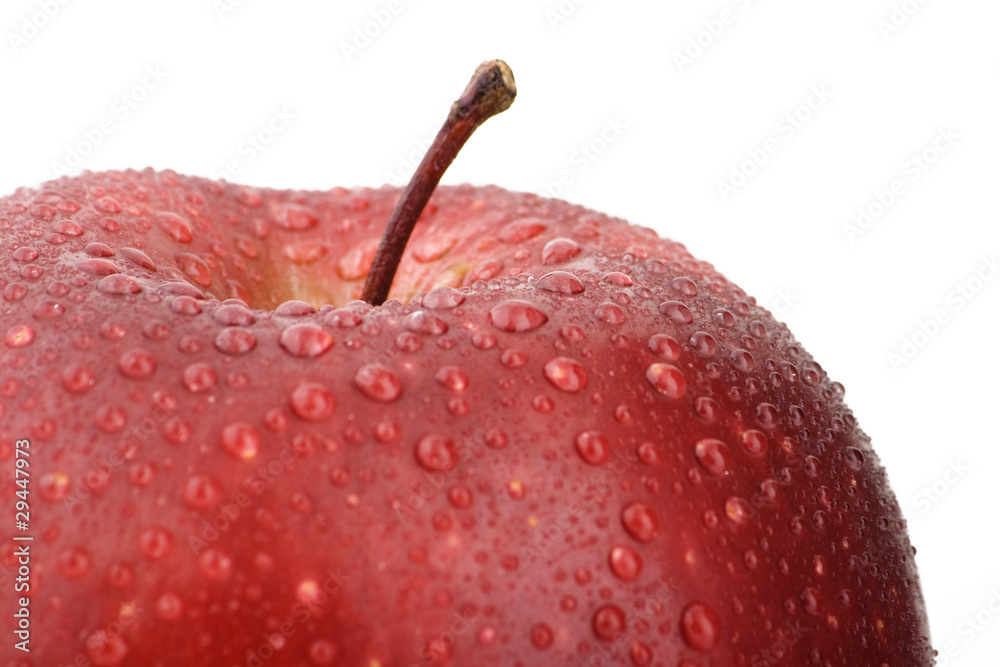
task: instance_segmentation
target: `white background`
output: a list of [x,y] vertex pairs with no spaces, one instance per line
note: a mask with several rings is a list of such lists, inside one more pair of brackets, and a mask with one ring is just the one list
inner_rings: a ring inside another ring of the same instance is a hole
[[[777,313],[834,378],[847,386],[847,400],[874,442],[910,523],[936,647],[956,654],[938,663],[974,667],[999,665],[1000,611],[1000,514],[997,507],[1000,283],[984,262],[1000,252],[997,193],[1000,104],[1000,3],[993,1],[842,0],[817,4],[798,0],[702,0],[679,3],[591,0],[481,2],[388,0],[346,3],[183,0],[153,4],[122,0],[4,0],[0,15],[0,195],[53,178],[75,150],[90,153],[69,171],[152,166],[208,176],[235,160],[241,171],[229,180],[271,187],[311,189],[385,183],[426,139],[430,138],[480,60],[503,57],[515,71],[520,96],[511,110],[482,127],[444,179],[541,193],[566,170],[571,180],[560,196],[655,229],[685,244]],[[277,108],[295,116],[252,160],[240,144],[267,127]],[[776,150],[724,200],[719,188],[745,160],[769,146]],[[897,178],[903,190],[866,228],[847,234],[861,207],[874,207]],[[890,353],[902,354],[904,338],[916,344],[905,363],[892,364]],[[920,329],[938,310],[945,321],[928,337]],[[926,152],[935,161],[922,169],[909,160]],[[103,119],[111,131],[89,146]],[[798,112],[797,128],[782,119]],[[592,144],[592,159],[578,150]]]

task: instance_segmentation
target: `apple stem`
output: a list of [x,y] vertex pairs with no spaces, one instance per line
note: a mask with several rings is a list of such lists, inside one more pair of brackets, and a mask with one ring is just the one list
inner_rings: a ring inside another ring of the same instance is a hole
[[387,298],[405,247],[419,217],[444,173],[472,134],[487,119],[509,108],[517,94],[512,72],[507,64],[498,59],[480,64],[463,94],[451,107],[448,117],[426,153],[396,205],[377,250],[363,289],[362,299],[373,305],[381,305]]

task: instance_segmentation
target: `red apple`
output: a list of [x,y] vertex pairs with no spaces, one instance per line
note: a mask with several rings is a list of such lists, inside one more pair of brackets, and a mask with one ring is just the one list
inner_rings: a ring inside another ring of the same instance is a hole
[[[352,665],[661,665],[672,667],[795,665],[930,665],[932,653],[912,548],[884,471],[834,382],[774,317],[709,265],[651,231],[568,203],[491,187],[441,187],[434,192],[401,259],[389,302],[376,306],[358,300],[388,218],[414,220],[437,178],[407,189],[266,190],[149,170],[82,174],[0,198],[2,321],[0,444],[3,665]],[[465,140],[448,132],[477,125],[460,108],[442,142],[446,153]],[[451,161],[432,151],[414,183]],[[378,274],[395,268],[390,254]]]

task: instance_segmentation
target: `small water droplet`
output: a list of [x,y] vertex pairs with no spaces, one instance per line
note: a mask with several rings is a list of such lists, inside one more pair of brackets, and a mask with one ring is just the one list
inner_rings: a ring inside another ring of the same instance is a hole
[[659,393],[671,399],[676,399],[685,395],[687,386],[685,378],[679,369],[671,364],[661,363],[654,363],[649,366],[646,372],[646,379]]
[[130,276],[119,274],[115,274],[104,277],[97,283],[97,290],[105,294],[114,295],[121,295],[136,294],[142,291],[142,286],[135,279]]
[[802,592],[800,596],[800,600],[804,611],[808,614],[814,616],[819,615],[821,603],[819,591],[815,588],[811,587],[806,587]]
[[397,376],[385,367],[375,364],[367,364],[358,370],[353,379],[355,385],[366,397],[383,402],[390,402],[395,400],[401,395],[402,385]]
[[448,388],[456,392],[461,392],[465,390],[468,385],[468,378],[462,370],[455,366],[444,366],[438,370],[435,376],[436,381],[443,386]]
[[751,353],[746,350],[740,349],[732,350],[730,357],[735,367],[740,370],[746,372],[752,371],[755,366],[755,361]]
[[542,249],[541,256],[543,264],[548,265],[564,262],[579,254],[582,250],[577,242],[567,238],[555,238],[546,243]]
[[302,241],[297,243],[292,243],[284,245],[282,249],[282,254],[293,263],[301,265],[313,263],[317,261],[326,255],[328,251],[327,245],[314,241]]
[[77,269],[86,273],[99,276],[105,276],[117,273],[118,269],[115,263],[106,259],[96,258],[98,259],[90,259],[81,261],[76,264]]
[[544,368],[544,374],[546,378],[553,386],[567,393],[579,393],[587,386],[587,374],[582,365],[573,359],[565,357],[558,357],[549,361]]
[[164,528],[158,527],[146,528],[140,535],[139,540],[139,550],[141,555],[148,560],[159,560],[163,558],[171,551],[173,544],[173,538],[171,533]]
[[711,475],[715,477],[722,477],[727,473],[730,462],[730,458],[728,447],[722,442],[716,439],[702,439],[696,443],[694,453],[696,459],[703,469]]
[[281,317],[300,317],[312,314],[316,312],[313,306],[305,302],[298,300],[289,300],[282,303],[275,308],[274,314]]
[[90,634],[85,641],[86,653],[92,663],[104,667],[111,667],[121,664],[128,654],[129,646],[120,633],[114,633],[110,630],[101,629]]
[[497,641],[497,630],[491,626],[484,626],[477,634],[477,642],[483,646],[491,646]]
[[318,357],[330,349],[334,343],[333,337],[323,329],[313,324],[302,323],[290,326],[283,331],[279,340],[281,346],[284,350],[297,357],[310,358]]
[[415,455],[418,462],[428,470],[446,472],[451,470],[457,465],[458,457],[454,442],[443,436],[435,434],[429,434],[420,439],[415,448]]
[[122,205],[114,198],[109,196],[105,196],[98,199],[94,202],[94,206],[99,210],[109,213],[119,213],[122,209]]
[[457,307],[465,301],[465,296],[457,289],[450,287],[439,287],[432,290],[423,297],[421,306],[432,309],[448,309]]
[[84,393],[88,391],[94,386],[96,379],[94,372],[90,367],[74,364],[67,367],[61,375],[62,384],[65,389],[71,393],[78,394]]
[[[635,667],[648,667],[651,663],[653,659],[653,654],[651,648],[647,645],[641,642],[636,642],[632,644],[629,654],[630,659]],[[679,667],[685,667],[683,664]]]
[[542,290],[569,295],[578,294],[583,292],[585,288],[581,280],[571,273],[564,271],[553,271],[544,275],[535,282],[535,287]]
[[215,386],[217,382],[217,376],[215,370],[208,363],[199,362],[187,366],[182,373],[182,383],[189,392],[196,393],[200,393],[208,390]]
[[220,331],[217,335],[214,341],[214,346],[221,352],[231,355],[240,355],[245,354],[253,350],[256,346],[257,340],[254,334],[250,331],[243,329],[233,327],[229,327]]
[[724,507],[727,518],[735,524],[740,525],[744,524],[750,518],[751,511],[747,503],[743,499],[736,497],[730,497],[725,500]]
[[761,403],[756,408],[756,417],[759,423],[765,428],[772,428],[776,426],[778,422],[778,411],[774,406],[768,403]]
[[631,547],[621,545],[613,548],[610,553],[609,558],[609,562],[611,569],[615,576],[624,581],[634,581],[640,574],[643,567],[643,562],[639,553]]
[[273,211],[275,223],[280,227],[286,230],[293,231],[301,231],[309,229],[318,224],[318,218],[308,209],[303,206],[292,204],[286,204],[276,207]]
[[865,463],[865,456],[858,448],[851,446],[853,447],[847,447],[845,451],[845,457],[849,467],[856,471],[861,469]]
[[697,351],[696,352],[702,356],[708,357],[714,355],[717,348],[715,339],[707,332],[699,331],[692,334],[688,344]]
[[91,558],[89,553],[81,547],[72,547],[61,552],[58,557],[58,569],[60,574],[64,577],[70,580],[76,580],[81,578],[89,572],[91,564]]
[[222,581],[228,578],[232,571],[233,567],[232,558],[226,553],[218,548],[210,547],[202,552],[198,558],[198,567],[200,572],[208,579],[218,581]]
[[768,445],[766,435],[760,431],[753,429],[744,432],[742,440],[745,450],[749,453],[756,456],[762,455],[767,451]]
[[732,328],[735,324],[735,318],[732,313],[725,309],[718,309],[713,312],[712,318],[717,324],[726,328]]
[[674,361],[680,357],[680,346],[678,342],[671,337],[665,334],[656,334],[648,339],[648,346],[650,350],[659,357],[668,361]]
[[333,412],[336,406],[336,401],[333,393],[324,385],[313,382],[303,382],[291,393],[290,404],[293,412],[302,419],[309,421],[318,421],[329,417]]
[[594,312],[594,316],[597,320],[608,324],[619,325],[623,323],[626,318],[625,313],[621,307],[612,302],[604,302],[597,306]]
[[587,463],[591,465],[599,465],[607,461],[610,453],[610,445],[606,437],[600,433],[595,431],[583,431],[576,436],[575,443],[577,451],[582,459]]
[[452,236],[428,235],[417,240],[412,246],[411,252],[414,259],[420,263],[429,263],[437,260],[443,257],[454,247],[459,238]]
[[173,212],[163,211],[155,214],[156,221],[165,232],[175,241],[179,243],[191,243],[193,237],[191,224],[183,217]]
[[546,323],[549,318],[545,313],[529,302],[523,300],[511,299],[494,306],[489,313],[490,322],[497,328],[509,332],[526,332],[536,329]]
[[237,459],[245,461],[253,459],[258,455],[261,443],[260,432],[253,426],[245,422],[233,422],[225,427],[221,434],[221,445],[224,451]]
[[670,289],[675,292],[683,295],[692,297],[698,294],[697,286],[694,281],[686,277],[678,277],[671,281],[670,285]]
[[156,271],[156,266],[148,255],[140,250],[129,247],[121,248],[120,253],[125,259],[145,269],[152,271]]
[[198,285],[205,287],[211,286],[212,281],[212,273],[208,266],[201,258],[189,253],[175,253],[174,259],[181,271]]
[[403,325],[407,330],[427,335],[439,335],[445,333],[449,330],[449,326],[443,319],[432,313],[424,310],[420,310],[409,314],[403,320]]
[[338,654],[337,646],[332,642],[325,639],[316,639],[311,642],[307,651],[307,656],[311,664],[323,667],[335,664]]
[[621,517],[623,526],[632,537],[641,542],[650,542],[657,536],[659,528],[659,520],[654,510],[647,504],[639,502],[633,502],[625,507],[622,511]]
[[336,268],[337,273],[343,280],[357,280],[366,276],[369,271],[379,244],[379,238],[374,240],[366,241],[345,253],[338,261]]
[[147,351],[140,348],[134,348],[127,351],[120,356],[118,363],[118,367],[121,373],[127,377],[134,379],[142,379],[147,378],[153,374],[157,368],[157,364],[153,355]]
[[26,246],[19,248],[13,252],[12,256],[15,261],[22,262],[29,262],[37,259],[39,253],[33,248]]
[[693,602],[683,610],[681,618],[681,629],[684,640],[692,649],[703,652],[708,652],[717,644],[722,632],[719,619],[715,611],[705,603],[699,602]]
[[213,319],[219,324],[223,326],[247,326],[255,323],[256,319],[252,312],[245,305],[233,303],[221,305],[213,314]]
[[186,483],[183,490],[183,499],[190,508],[201,511],[208,511],[215,507],[220,500],[222,493],[220,485],[211,477],[207,475],[193,475]]
[[83,234],[83,228],[73,220],[65,219],[54,223],[52,229],[57,233],[67,236],[77,237]]
[[539,623],[532,627],[530,633],[530,640],[532,644],[536,649],[543,650],[547,649],[551,646],[554,637],[553,632],[549,626],[543,623]]
[[592,626],[595,634],[599,639],[617,642],[625,633],[627,629],[627,624],[625,615],[621,608],[613,604],[606,604],[598,609],[593,616]]
[[166,622],[173,622],[179,620],[184,610],[183,602],[179,595],[171,591],[161,594],[154,604],[154,613],[157,619]]

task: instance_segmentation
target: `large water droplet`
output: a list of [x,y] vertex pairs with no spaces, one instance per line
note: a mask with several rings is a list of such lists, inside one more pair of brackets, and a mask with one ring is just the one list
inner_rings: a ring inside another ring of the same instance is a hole
[[579,254],[581,251],[579,244],[571,239],[565,238],[555,238],[546,243],[542,249],[541,256],[543,264],[548,265],[564,262]]
[[157,619],[166,622],[174,622],[181,618],[184,608],[183,602],[179,595],[171,591],[160,594],[154,605],[154,614]]
[[109,213],[119,213],[122,209],[122,205],[114,198],[109,196],[105,196],[98,199],[94,202],[94,206],[99,210]]
[[188,365],[182,373],[182,383],[189,392],[196,393],[200,393],[208,390],[215,386],[217,382],[217,376],[215,370],[208,363],[199,362]]
[[606,437],[600,433],[595,431],[583,431],[576,436],[575,443],[577,451],[582,459],[587,463],[591,465],[599,465],[607,461],[610,453],[610,445]]
[[416,445],[415,454],[417,461],[425,468],[431,471],[439,471],[446,472],[451,470],[457,465],[458,455],[454,442],[444,436],[434,434],[430,434],[423,437]]
[[746,350],[740,349],[732,350],[730,357],[735,367],[740,370],[746,372],[752,371],[755,366],[755,361],[751,353]]
[[730,457],[728,447],[721,441],[714,439],[702,439],[696,443],[694,452],[696,459],[703,469],[711,475],[715,477],[721,477],[725,475],[728,469],[730,462]]
[[693,333],[689,341],[689,345],[696,350],[699,355],[707,357],[715,354],[717,347],[715,339],[709,333],[702,331]]
[[334,395],[328,388],[321,384],[313,382],[302,382],[292,393],[290,399],[291,408],[296,415],[307,421],[318,421],[329,417],[337,405]]
[[690,324],[693,320],[693,316],[690,310],[684,303],[677,301],[665,301],[659,305],[659,312],[663,314],[670,320],[679,324]]
[[162,429],[163,436],[169,442],[173,444],[182,444],[188,441],[192,434],[193,430],[190,424],[177,415],[173,415],[164,422]]
[[800,600],[804,611],[808,614],[814,616],[819,615],[821,603],[820,594],[816,588],[810,587],[806,587],[802,592],[800,596]]
[[506,224],[498,231],[498,236],[502,241],[513,244],[520,243],[536,236],[545,231],[546,226],[539,218],[522,218]]
[[543,623],[532,626],[530,633],[530,640],[535,649],[544,650],[551,646],[554,637],[553,632],[549,626]]
[[684,610],[681,617],[681,629],[684,640],[692,649],[703,652],[710,651],[717,643],[721,634],[721,624],[715,611],[705,603],[695,602],[688,605]]
[[148,255],[140,250],[129,247],[121,248],[120,253],[125,259],[145,269],[152,271],[156,271],[156,266]]
[[670,286],[671,290],[680,294],[688,296],[696,296],[698,292],[697,286],[692,279],[685,277],[678,277],[671,281]]
[[254,458],[258,455],[261,443],[260,432],[253,426],[245,422],[233,422],[225,427],[221,434],[221,445],[224,451],[237,459],[246,461]]
[[450,287],[439,287],[432,290],[424,296],[421,305],[424,307],[432,309],[448,309],[456,307],[465,301],[465,296],[457,289]]
[[612,302],[604,302],[597,306],[594,312],[594,318],[602,322],[614,325],[621,325],[626,319],[625,313],[621,307]]
[[456,236],[428,235],[417,240],[411,247],[412,256],[417,262],[424,263],[435,261],[443,257],[454,247],[458,240]]
[[390,402],[395,400],[401,395],[402,385],[398,377],[388,369],[376,364],[368,364],[358,369],[353,379],[355,386],[371,399],[383,402]]
[[221,499],[222,491],[218,482],[208,475],[193,475],[186,483],[183,490],[183,499],[190,508],[201,511],[208,511],[215,507]]
[[86,273],[99,276],[105,276],[117,273],[118,271],[116,264],[109,260],[97,258],[98,259],[90,259],[81,261],[76,264],[77,269]]
[[724,507],[727,518],[735,524],[740,525],[744,524],[751,517],[751,510],[747,502],[740,498],[736,497],[730,497],[725,500]]
[[447,322],[431,312],[421,310],[408,314],[403,320],[403,326],[410,331],[427,335],[439,335],[447,332],[449,328]]
[[334,343],[333,337],[323,329],[313,324],[302,323],[293,325],[285,329],[282,333],[279,340],[281,347],[294,356],[309,358],[320,356],[328,350]]
[[659,528],[659,520],[654,510],[647,504],[639,502],[633,502],[625,507],[622,511],[621,517],[623,526],[632,537],[641,542],[650,542],[657,536]]
[[119,274],[110,275],[100,280],[97,285],[97,290],[105,294],[114,295],[121,295],[136,294],[142,291],[142,287],[135,279],[130,276]]
[[661,363],[654,363],[649,366],[646,372],[646,379],[658,392],[670,399],[676,399],[682,397],[686,392],[686,381],[680,370],[671,364]]
[[159,212],[155,214],[156,221],[164,231],[175,241],[179,243],[189,243],[193,240],[192,228],[189,222],[181,216],[172,212]]
[[294,204],[285,204],[274,209],[274,220],[277,225],[282,228],[291,231],[301,231],[309,229],[315,226],[318,222],[318,218],[308,209],[302,206]]
[[435,375],[435,378],[439,384],[457,392],[461,392],[465,390],[468,384],[468,378],[462,370],[455,366],[442,366]]
[[627,629],[627,624],[625,615],[621,608],[613,604],[606,604],[598,609],[595,613],[593,618],[592,625],[595,635],[602,640],[611,641],[618,641],[625,633]]
[[742,440],[745,450],[749,453],[756,456],[763,455],[767,450],[768,445],[766,435],[759,430],[751,429],[744,432]]
[[254,314],[245,305],[233,303],[227,303],[219,307],[213,314],[213,319],[219,324],[225,326],[248,326],[256,321]]
[[[631,662],[637,667],[647,667],[652,663],[653,657],[652,649],[644,643],[640,642],[634,642],[630,648],[629,654]],[[682,664],[678,667],[687,667]]]
[[535,282],[535,287],[539,289],[569,295],[578,294],[583,292],[585,288],[581,280],[571,273],[564,271],[553,271],[544,275]]
[[510,332],[524,332],[536,329],[548,321],[548,316],[542,311],[529,302],[523,300],[511,299],[494,306],[489,313],[489,319],[496,328]]
[[635,549],[620,544],[612,549],[609,556],[609,563],[612,571],[615,576],[624,581],[632,581],[638,577],[642,570],[643,566],[643,562],[641,556]]
[[233,327],[229,327],[220,331],[217,335],[214,341],[214,346],[220,351],[226,354],[233,355],[240,355],[245,354],[253,350],[256,346],[257,340],[254,334],[250,331],[243,329]]
[[549,361],[544,368],[544,375],[551,384],[562,391],[570,393],[577,393],[583,390],[587,384],[587,374],[582,365],[573,359],[565,357],[558,357]]
[[198,566],[199,570],[206,578],[216,581],[222,581],[228,578],[232,571],[233,567],[232,558],[226,553],[220,549],[214,547],[210,547],[202,552],[198,558]]
[[139,551],[142,556],[149,560],[159,560],[163,558],[171,551],[173,544],[173,536],[166,528],[157,527],[146,528],[140,535],[139,540]]
[[859,470],[865,465],[865,456],[857,447],[848,447],[845,451],[845,457],[849,467],[853,470]]
[[188,253],[175,253],[174,258],[181,271],[190,278],[198,285],[205,287],[211,286],[212,281],[212,276],[211,271],[205,262],[195,255]]
[[74,364],[66,368],[61,375],[62,383],[63,387],[71,393],[80,394],[90,390],[94,386],[96,379],[94,372],[90,367]]
[[118,362],[118,366],[121,373],[127,377],[134,379],[142,379],[147,378],[153,374],[157,368],[157,364],[153,355],[145,350],[138,348],[134,348],[127,351],[121,355]]

